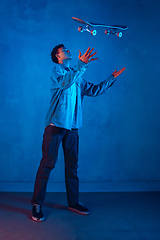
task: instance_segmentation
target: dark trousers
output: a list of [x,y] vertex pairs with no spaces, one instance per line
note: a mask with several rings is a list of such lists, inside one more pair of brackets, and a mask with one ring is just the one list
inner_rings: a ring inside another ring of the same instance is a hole
[[45,129],[43,137],[42,152],[42,159],[39,166],[36,177],[34,192],[31,202],[33,204],[38,203],[36,204],[42,205],[45,199],[47,183],[49,178],[50,173],[55,166],[57,160],[58,154],[58,150],[61,142],[62,142],[63,152],[64,150],[65,172],[65,182],[66,186],[67,198],[69,205],[71,206],[79,202],[79,180],[77,175],[78,161],[78,150],[79,138],[77,129],[69,130],[64,129],[49,125]]

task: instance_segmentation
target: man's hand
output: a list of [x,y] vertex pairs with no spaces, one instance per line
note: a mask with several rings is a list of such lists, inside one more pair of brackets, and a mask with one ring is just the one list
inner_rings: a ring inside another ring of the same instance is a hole
[[92,53],[94,49],[93,47],[90,51],[90,46],[85,53],[83,54],[85,55],[81,55],[80,49],[79,52],[79,57],[78,55],[79,60],[80,60],[87,64],[88,63],[92,61],[99,59],[97,58],[93,58],[93,56],[98,52],[96,52],[92,54]]
[[122,69],[118,71],[116,69],[112,74],[115,78],[119,76],[126,68],[122,68]]

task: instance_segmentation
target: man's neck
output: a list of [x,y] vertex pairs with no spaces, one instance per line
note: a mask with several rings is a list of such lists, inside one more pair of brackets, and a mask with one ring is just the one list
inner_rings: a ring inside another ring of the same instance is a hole
[[68,67],[69,69],[70,61],[67,59],[61,62],[59,62],[59,64],[63,64],[65,66],[63,67]]

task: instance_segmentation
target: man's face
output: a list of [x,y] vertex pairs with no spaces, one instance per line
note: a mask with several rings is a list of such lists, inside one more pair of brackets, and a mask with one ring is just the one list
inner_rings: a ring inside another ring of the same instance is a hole
[[60,47],[62,48],[59,48],[57,52],[57,56],[59,60],[59,62],[63,62],[65,60],[71,60],[72,58],[70,51],[66,48],[64,47]]

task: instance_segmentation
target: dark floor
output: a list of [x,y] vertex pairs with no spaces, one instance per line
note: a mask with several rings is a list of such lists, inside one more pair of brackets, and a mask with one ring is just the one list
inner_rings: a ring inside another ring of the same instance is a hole
[[44,222],[38,223],[31,220],[31,210],[30,199],[32,195],[31,193],[6,193],[0,192],[0,240],[82,240],[160,240],[160,192],[150,192],[100,193],[80,193],[80,201],[84,203],[89,208],[92,213],[88,216],[84,216],[68,211],[67,208],[66,193],[47,193],[46,200],[43,209],[46,219]]

